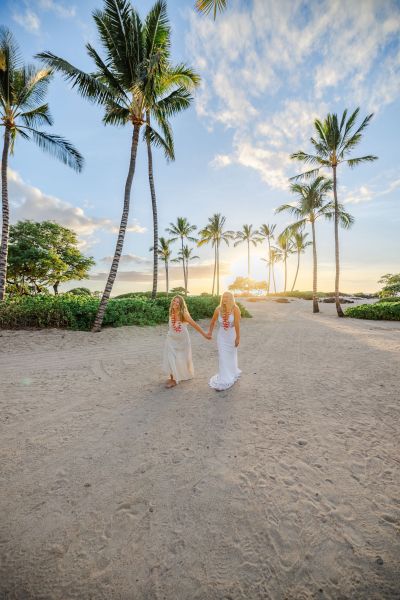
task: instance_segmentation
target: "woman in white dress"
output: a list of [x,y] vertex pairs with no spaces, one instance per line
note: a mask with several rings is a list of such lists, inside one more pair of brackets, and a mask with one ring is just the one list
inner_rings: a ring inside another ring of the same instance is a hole
[[192,379],[194,375],[190,337],[187,328],[188,323],[192,327],[207,339],[211,339],[211,335],[207,333],[191,318],[185,301],[182,296],[178,295],[172,299],[169,310],[169,328],[165,345],[163,366],[166,375],[170,375],[166,385],[167,388],[171,388],[177,385],[181,381]]
[[209,333],[211,336],[217,319],[219,324],[217,339],[219,359],[219,372],[211,378],[209,382],[210,386],[218,391],[226,390],[232,386],[240,376],[241,372],[238,366],[238,360],[237,351],[240,341],[240,311],[231,292],[225,292],[221,298],[220,306],[216,308],[210,324]]

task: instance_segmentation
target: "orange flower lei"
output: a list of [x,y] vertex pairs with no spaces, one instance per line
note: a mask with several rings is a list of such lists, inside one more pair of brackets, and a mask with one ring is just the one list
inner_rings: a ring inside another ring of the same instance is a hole
[[177,319],[175,314],[173,311],[171,315],[171,320],[173,328],[176,331],[174,332],[180,333],[182,330],[182,326],[181,322]]
[[223,314],[222,317],[222,325],[225,330],[228,330],[230,326],[229,321],[229,315]]

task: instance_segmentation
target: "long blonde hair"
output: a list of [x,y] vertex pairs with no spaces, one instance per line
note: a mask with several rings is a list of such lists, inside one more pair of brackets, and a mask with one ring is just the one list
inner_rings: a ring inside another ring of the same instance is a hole
[[169,309],[169,316],[171,316],[173,311],[173,304],[175,299],[179,299],[179,320],[184,323],[186,314],[189,312],[184,298],[180,295],[177,295],[172,298]]
[[[233,311],[236,304],[234,296],[230,291],[225,291],[221,296],[220,304],[219,306],[221,315],[226,315],[224,316],[230,315]],[[224,296],[229,298],[228,302],[223,302]]]

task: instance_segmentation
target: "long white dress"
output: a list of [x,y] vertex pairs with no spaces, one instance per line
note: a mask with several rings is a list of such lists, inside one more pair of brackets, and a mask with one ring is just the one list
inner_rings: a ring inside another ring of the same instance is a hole
[[181,381],[192,379],[194,375],[190,337],[187,328],[187,324],[179,322],[175,322],[175,328],[170,317],[169,322],[169,328],[165,345],[164,351],[163,370],[168,377],[172,374],[177,384]]
[[234,325],[234,315],[230,314],[228,321],[228,329],[223,328],[223,320],[220,314],[218,317],[219,328],[218,332],[217,339],[219,358],[219,373],[210,378],[209,386],[219,391],[225,390],[231,387],[241,375],[241,371],[238,367],[238,354],[235,345],[236,333]]

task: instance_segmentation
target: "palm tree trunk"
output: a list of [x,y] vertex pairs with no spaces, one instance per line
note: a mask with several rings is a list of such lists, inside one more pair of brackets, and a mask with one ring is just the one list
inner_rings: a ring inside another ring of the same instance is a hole
[[317,259],[316,242],[315,227],[315,223],[313,220],[311,223],[312,227],[313,259],[313,313],[319,313],[319,308],[317,296]]
[[186,263],[186,277],[185,292],[185,296],[187,296],[188,290],[188,286],[189,268],[189,260],[187,260]]
[[181,246],[182,256],[183,276],[184,281],[185,297],[187,294],[187,287],[186,270],[184,252],[184,248],[183,237],[181,237]]
[[[157,293],[158,273],[158,219],[156,195],[153,172],[153,164],[151,144],[148,136],[146,139],[147,144],[148,166],[148,174],[151,197],[153,218],[153,277],[152,298],[155,298]],[[150,116],[147,112],[147,122],[150,126]]]
[[214,266],[213,279],[212,292],[212,296],[214,296],[215,287],[216,273],[217,258],[216,251],[216,245],[214,245]]
[[271,251],[270,238],[268,237],[269,260],[268,263],[268,288],[267,295],[271,294],[270,293],[271,275],[271,266],[270,257]]
[[274,287],[274,292],[276,295],[276,284],[275,277],[274,266],[272,263],[272,272]]
[[334,227],[335,229],[335,263],[336,267],[335,280],[335,301],[337,313],[339,317],[345,317],[341,307],[339,297],[339,283],[340,273],[339,250],[339,212],[337,196],[337,188],[336,165],[333,168],[333,186],[335,209]]
[[135,124],[133,129],[130,160],[128,173],[125,185],[123,210],[119,230],[114,256],[106,284],[94,323],[92,330],[94,332],[100,331],[104,317],[106,308],[112,289],[118,269],[120,257],[122,252],[128,221],[130,205],[130,198],[133,178],[135,171],[136,160],[140,129],[140,124]]
[[166,280],[166,290],[167,296],[169,293],[169,276],[168,261],[165,261]]
[[293,292],[297,278],[299,269],[300,259],[300,250],[298,250],[298,254],[297,267],[295,276],[291,291]]
[[287,257],[285,252],[284,263],[284,293],[286,292],[287,280]]
[[248,285],[250,285],[250,243],[249,241],[247,242],[248,248]]
[[217,262],[217,296],[219,296],[220,292],[220,281],[219,272],[220,274],[219,265],[219,242],[217,242],[216,250]]
[[6,286],[7,265],[8,253],[9,227],[9,212],[8,189],[7,172],[8,156],[10,141],[10,130],[6,126],[4,136],[4,142],[2,156],[1,172],[2,184],[2,231],[0,255],[0,301],[4,301]]

